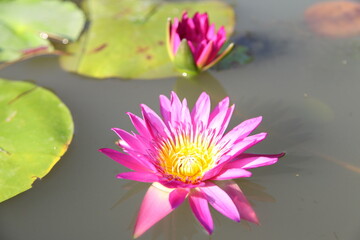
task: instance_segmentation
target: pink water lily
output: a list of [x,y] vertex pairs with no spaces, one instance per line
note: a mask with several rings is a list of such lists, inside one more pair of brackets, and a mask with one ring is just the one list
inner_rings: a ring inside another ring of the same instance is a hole
[[187,12],[184,12],[180,21],[175,17],[173,23],[169,19],[167,33],[167,40],[169,56],[174,62],[177,69],[182,72],[188,74],[193,74],[207,69],[211,67],[219,61],[229,53],[233,47],[231,43],[220,55],[219,52],[226,40],[226,32],[224,26],[221,26],[217,32],[216,31],[215,24],[209,24],[209,18],[207,13],[200,14],[196,12],[193,18],[189,18]]
[[248,169],[274,164],[284,153],[272,155],[244,153],[246,150],[265,139],[267,133],[260,133],[250,136],[248,135],[261,123],[262,117],[257,117],[244,121],[231,130],[225,133],[234,109],[234,105],[230,106],[228,96],[219,103],[211,113],[210,108],[210,97],[205,93],[201,94],[191,112],[188,107],[186,99],[181,101],[173,91],[169,100],[166,96],[160,95],[160,107],[161,117],[146,105],[141,104],[142,118],[131,113],[127,113],[138,133],[130,133],[118,128],[112,129],[120,138],[119,144],[125,153],[106,148],[99,150],[119,163],[133,171],[121,173],[116,177],[136,181],[153,183],[148,190],[141,205],[135,226],[134,237],[138,237],[180,205],[187,198],[191,208],[196,218],[210,235],[213,230],[213,221],[209,209],[208,203],[222,214],[236,222],[242,218],[258,224],[256,215],[237,184],[230,180],[235,178],[250,177],[252,173]]

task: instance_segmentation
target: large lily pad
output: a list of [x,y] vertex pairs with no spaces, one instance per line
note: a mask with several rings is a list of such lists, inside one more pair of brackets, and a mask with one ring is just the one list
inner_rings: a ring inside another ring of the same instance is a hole
[[59,98],[50,91],[28,82],[12,81],[0,79],[0,202],[12,197],[30,188],[32,184],[36,179],[44,177],[65,152],[70,144],[73,134],[73,123],[71,115],[67,107],[63,104]]
[[51,53],[54,49],[47,37],[62,40],[65,44],[68,41],[73,41],[77,39],[82,29],[85,22],[85,17],[83,13],[74,3],[57,0],[0,0],[0,62],[14,61],[30,55],[38,54],[39,52],[46,53]]
[[85,0],[85,8],[88,12],[91,24],[88,31],[81,39],[81,41],[69,46],[68,50],[72,56],[62,56],[61,61],[62,65],[66,70],[97,78],[119,77],[124,78],[135,78],[148,79],[175,76],[179,75],[174,70],[167,53],[165,44],[166,34],[166,23],[168,18],[179,17],[185,9],[191,15],[197,11],[202,12],[208,12],[210,17],[210,21],[215,23],[217,27],[224,25],[229,35],[233,32],[235,21],[235,14],[233,8],[223,2],[217,1],[175,2],[167,2],[152,0]]

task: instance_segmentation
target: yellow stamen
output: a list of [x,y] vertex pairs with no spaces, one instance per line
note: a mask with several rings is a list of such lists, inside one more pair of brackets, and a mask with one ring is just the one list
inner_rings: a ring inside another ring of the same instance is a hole
[[191,137],[187,135],[180,135],[172,139],[167,139],[160,145],[158,157],[157,159],[160,167],[166,177],[188,183],[195,183],[201,180],[206,171],[213,168],[218,157],[219,153],[218,149],[212,142],[210,137],[200,134],[194,137]]

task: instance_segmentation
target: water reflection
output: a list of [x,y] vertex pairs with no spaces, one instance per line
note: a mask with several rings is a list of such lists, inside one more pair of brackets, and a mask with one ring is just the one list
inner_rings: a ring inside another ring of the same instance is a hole
[[272,36],[266,33],[259,32],[246,32],[244,35],[234,36],[231,40],[237,44],[235,45],[243,46],[247,48],[250,55],[257,61],[265,59],[272,59],[277,56],[284,55],[288,49],[290,44],[289,40],[279,38],[279,36]]
[[321,158],[325,160],[336,164],[336,165],[340,166],[345,169],[352,172],[360,174],[360,166],[356,166],[352,164],[348,163],[344,161],[342,161],[332,156],[328,155],[324,153],[317,152],[313,152],[314,155]]
[[209,96],[210,94],[211,105],[214,106],[223,99],[228,96],[225,90],[217,79],[208,72],[202,72],[196,76],[189,78],[180,77],[177,80],[174,87],[174,91],[177,93],[180,98],[186,98],[189,106],[192,107],[202,92],[206,92]]
[[[180,206],[163,219],[152,227],[145,235],[151,236],[150,239],[165,239],[169,240],[192,239],[212,239],[196,220],[189,205],[187,200]],[[275,198],[268,193],[266,193],[266,189],[261,185],[246,179],[235,179],[237,180],[219,181],[215,183],[221,187],[225,187],[232,183],[237,184],[243,193],[242,199],[236,199],[244,203],[242,205],[243,209],[239,209],[240,214],[242,219],[240,223],[243,228],[250,230],[253,224],[252,224],[244,220],[251,220],[255,217],[247,214],[255,214],[256,219],[256,213],[247,209],[255,206],[254,202],[276,202]],[[117,207],[125,201],[130,200],[137,194],[144,194],[148,188],[149,184],[137,182],[130,182],[122,186],[125,192],[118,201],[114,204],[112,208]],[[216,229],[221,227],[230,221],[222,215],[216,211],[211,211],[215,224]],[[137,212],[135,212],[129,225],[129,230],[132,231],[137,216]]]

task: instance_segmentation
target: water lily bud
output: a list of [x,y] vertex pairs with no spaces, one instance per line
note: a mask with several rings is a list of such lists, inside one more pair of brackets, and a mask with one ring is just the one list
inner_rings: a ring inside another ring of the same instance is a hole
[[200,72],[208,69],[225,57],[233,48],[234,44],[231,43],[220,55],[219,51],[226,41],[226,32],[223,25],[216,33],[215,24],[209,24],[208,14],[206,13],[201,14],[197,13],[194,14],[193,18],[189,18],[187,12],[184,12],[180,21],[175,17],[173,22],[169,19],[167,27],[167,44],[169,56],[174,63],[175,68],[184,75],[194,75]]

